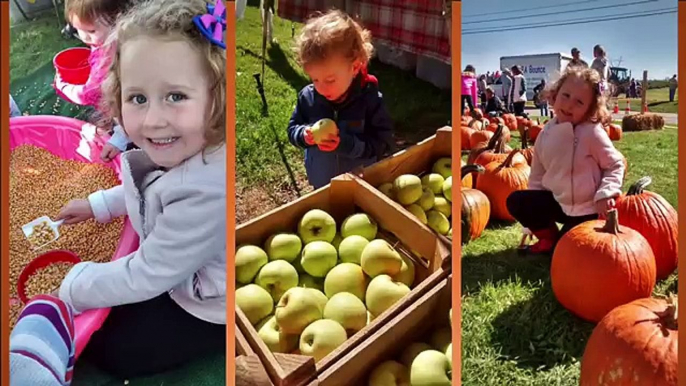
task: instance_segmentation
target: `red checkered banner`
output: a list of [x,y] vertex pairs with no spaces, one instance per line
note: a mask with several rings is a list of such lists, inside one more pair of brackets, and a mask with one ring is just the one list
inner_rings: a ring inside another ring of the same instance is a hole
[[[345,11],[349,14],[358,16],[363,25],[370,30],[374,39],[387,45],[422,56],[430,57],[449,64],[451,60],[449,29],[450,19],[444,16],[447,2],[443,0],[279,0],[277,11],[279,17],[296,22],[303,22],[314,13],[335,7]],[[447,16],[451,15],[448,9]]]

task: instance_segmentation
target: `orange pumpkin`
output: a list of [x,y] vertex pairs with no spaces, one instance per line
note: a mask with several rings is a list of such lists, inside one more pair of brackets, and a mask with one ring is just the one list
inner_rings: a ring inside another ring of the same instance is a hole
[[484,118],[484,116],[482,110],[479,108],[474,108],[471,114],[474,119],[480,120]]
[[473,129],[478,131],[481,130],[485,130],[488,125],[489,125],[489,121],[486,119],[480,118],[482,119],[473,119],[469,122],[468,126]]
[[[461,186],[465,188],[471,188],[473,187],[473,183],[472,172],[475,171],[477,170],[471,170],[473,171],[471,172],[466,173],[462,172],[461,179]],[[466,166],[465,162],[461,160],[461,170],[464,171]]]
[[[678,342],[677,297],[672,295],[669,299],[649,298],[641,299],[619,306],[606,315],[594,329],[588,341],[581,361],[580,378],[580,386],[603,385],[613,386],[628,385],[645,385],[678,386]],[[609,291],[614,290],[608,286]]]
[[513,162],[515,156],[519,155],[520,150],[515,149],[501,162],[491,162],[486,165],[484,173],[480,175],[476,180],[476,188],[484,193],[488,198],[491,204],[491,213],[493,218],[506,221],[513,221],[515,220],[509,212],[506,205],[507,197],[513,192],[519,190],[523,190],[527,188],[530,171],[530,167],[525,162],[517,163]]
[[474,149],[476,147],[480,144],[488,142],[493,136],[494,133],[491,132],[486,130],[476,130],[471,134],[470,139],[470,149]]
[[521,138],[522,145],[521,150],[521,152],[524,157],[525,158],[528,165],[531,166],[532,164],[534,153],[534,147],[529,147],[528,145],[527,136],[528,138],[529,129],[525,130]]
[[[512,150],[511,148],[507,147],[502,139],[505,130],[509,130],[504,125],[499,125],[489,143],[483,146],[480,146],[473,148],[468,157],[468,164],[478,164],[484,166],[491,162],[500,162],[504,161]],[[526,160],[522,154],[516,154],[513,160],[513,164],[526,163]]]
[[529,133],[528,137],[531,142],[535,143],[536,140],[541,131],[543,130],[544,126],[539,121],[537,124],[533,124],[529,126]]
[[468,126],[462,125],[461,128],[461,149],[463,150],[467,150],[471,149],[470,139],[472,134],[474,133],[474,130]]
[[517,125],[517,120],[514,114],[509,113],[505,113],[502,117],[506,125],[510,130],[511,131],[516,131],[518,126]]
[[573,228],[561,237],[554,251],[551,266],[551,282],[553,291],[560,304],[575,315],[585,320],[597,323],[614,308],[632,301],[650,296],[656,283],[656,273],[655,258],[649,243],[639,232],[620,224],[616,208],[607,212],[607,219],[588,221]]
[[489,124],[486,130],[490,131],[494,133],[497,131],[499,126],[503,127],[502,128],[501,131],[502,133],[500,139],[506,143],[510,141],[511,137],[511,134],[509,128],[502,122],[497,122]]
[[676,270],[678,262],[678,214],[671,204],[660,195],[653,192],[644,190],[653,180],[649,177],[643,177],[630,186],[627,192],[616,200],[616,207],[618,211],[621,224],[637,231],[646,238],[652,249],[656,263],[656,276],[657,280],[665,279]]
[[609,124],[611,125],[608,125],[606,130],[608,133],[608,135],[612,141],[619,141],[622,137],[622,127],[618,125],[614,124]]
[[[490,215],[490,203],[487,197],[480,191],[463,185],[461,192],[461,240],[462,246],[467,243],[480,237],[487,225]],[[467,165],[461,167],[462,181],[471,176],[471,173],[483,173],[484,169],[481,165]]]

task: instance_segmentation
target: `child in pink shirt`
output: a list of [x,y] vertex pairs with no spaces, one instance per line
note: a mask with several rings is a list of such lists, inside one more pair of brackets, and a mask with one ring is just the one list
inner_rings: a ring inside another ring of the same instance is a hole
[[463,113],[467,105],[472,113],[474,110],[474,105],[477,100],[477,79],[475,69],[472,65],[467,65],[463,73],[461,78],[462,82],[461,94],[462,108]]
[[[77,32],[80,39],[92,49],[88,61],[91,69],[89,77],[85,84],[70,84],[66,82],[57,74],[53,85],[58,95],[71,103],[90,106],[97,108],[101,106],[101,85],[104,80],[111,61],[103,46],[116,21],[117,17],[128,9],[133,0],[65,0],[65,17]],[[126,150],[130,142],[121,125],[115,124],[112,136],[102,151],[101,158],[105,161],[110,161],[119,153]]]
[[[528,249],[534,253],[551,253],[558,239],[576,225],[605,215],[615,205],[615,198],[621,194],[625,166],[622,155],[616,150],[603,126],[611,120],[600,85],[601,79],[596,71],[588,68],[574,67],[564,73],[549,91],[549,100],[553,105],[556,116],[544,128],[536,140],[528,189],[514,192],[507,198],[507,206],[510,213],[540,241]],[[556,223],[564,225],[560,231]]]

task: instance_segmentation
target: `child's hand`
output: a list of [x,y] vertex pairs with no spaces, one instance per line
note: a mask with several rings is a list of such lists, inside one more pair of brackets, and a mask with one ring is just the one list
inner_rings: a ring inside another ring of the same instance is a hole
[[108,143],[103,147],[103,149],[100,155],[101,159],[105,162],[110,162],[121,152],[118,148]]
[[318,147],[321,151],[330,152],[336,150],[340,142],[340,137],[337,135],[331,135],[325,140],[320,144],[319,143]]
[[315,143],[311,130],[311,128],[307,127],[304,131],[304,139],[305,143],[311,146],[315,145]]
[[70,201],[67,205],[62,208],[56,218],[56,220],[64,220],[64,224],[75,224],[93,218],[94,216],[92,209],[88,200],[82,199]]
[[609,197],[611,198],[602,199],[596,202],[595,204],[597,212],[599,216],[599,218],[603,219],[606,218],[607,212],[611,209],[615,207],[615,198]]

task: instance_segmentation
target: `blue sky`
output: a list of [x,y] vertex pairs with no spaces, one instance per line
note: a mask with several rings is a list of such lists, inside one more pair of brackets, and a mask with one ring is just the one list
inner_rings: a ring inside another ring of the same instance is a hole
[[[647,70],[650,79],[661,79],[677,73],[677,13],[671,13],[647,17],[614,20],[576,25],[568,25],[531,29],[522,29],[480,34],[462,34],[462,69],[467,64],[473,64],[479,73],[498,70],[500,56],[560,52],[569,54],[572,47],[576,46],[581,50],[582,56],[589,64],[592,60],[592,48],[596,43],[604,46],[614,66],[621,56],[621,66],[632,70],[632,76],[641,77],[642,71]],[[527,24],[551,24],[557,21],[584,20],[677,8],[677,0],[551,0],[545,1],[527,0],[515,1],[497,0],[462,0],[462,33],[472,30],[498,29]],[[531,17],[541,14],[550,14],[545,16]]]

